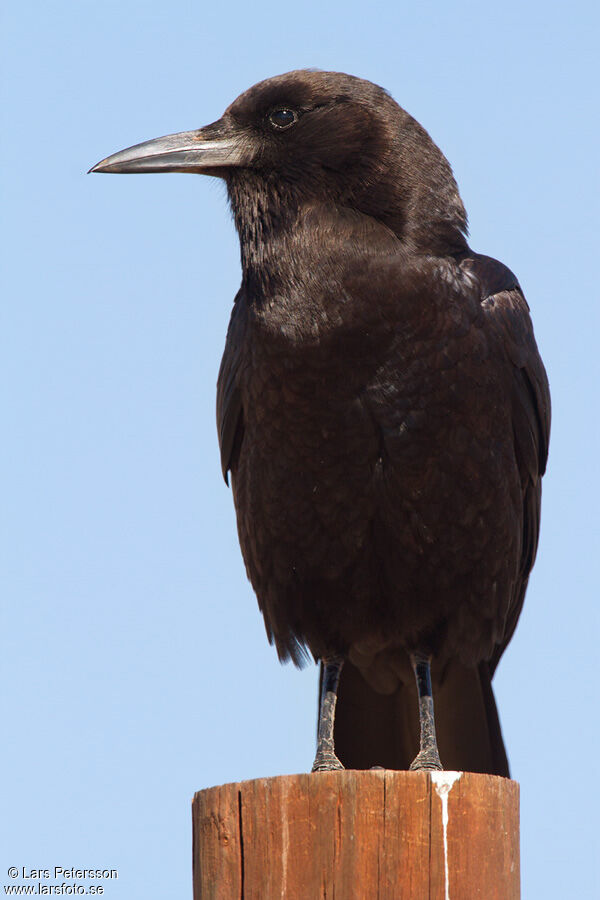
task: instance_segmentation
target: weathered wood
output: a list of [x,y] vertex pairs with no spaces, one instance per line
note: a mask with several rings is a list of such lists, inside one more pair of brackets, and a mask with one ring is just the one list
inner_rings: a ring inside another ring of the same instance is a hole
[[269,778],[214,787],[197,793],[193,802],[194,900],[268,900],[272,898],[362,900],[519,900],[519,784],[504,778],[467,773],[435,773],[373,770],[333,772]]

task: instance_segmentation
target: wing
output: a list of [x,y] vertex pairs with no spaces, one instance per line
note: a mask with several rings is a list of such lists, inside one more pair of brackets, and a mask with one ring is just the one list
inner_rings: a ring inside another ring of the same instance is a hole
[[551,410],[548,380],[535,340],[528,306],[515,276],[504,266],[492,258],[470,253],[460,264],[477,277],[482,287],[482,305],[490,328],[494,330],[499,343],[504,349],[510,370],[510,389],[515,455],[521,480],[523,501],[523,531],[521,561],[518,578],[507,617],[504,639],[489,663],[491,675],[515,629],[521,610],[529,575],[535,559],[539,536],[541,501],[541,479],[546,467],[550,427]]
[[224,479],[228,484],[228,471],[234,466],[243,435],[244,426],[242,405],[238,379],[241,362],[241,351],[246,328],[246,305],[241,288],[236,297],[228,329],[225,347],[217,382],[217,425],[221,459],[221,465]]

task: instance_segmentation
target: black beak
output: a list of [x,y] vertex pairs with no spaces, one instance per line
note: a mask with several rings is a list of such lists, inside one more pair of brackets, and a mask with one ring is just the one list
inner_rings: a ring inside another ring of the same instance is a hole
[[88,172],[125,173],[190,172],[206,174],[224,174],[222,168],[250,165],[252,158],[251,142],[229,125],[221,120],[196,131],[175,133],[141,143],[118,152],[104,159],[91,168]]

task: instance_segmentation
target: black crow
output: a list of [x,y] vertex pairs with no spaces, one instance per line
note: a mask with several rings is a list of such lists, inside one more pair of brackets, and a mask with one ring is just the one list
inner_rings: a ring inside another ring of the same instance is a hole
[[535,343],[528,307],[515,276],[502,263],[472,251],[466,242],[467,218],[451,168],[426,131],[380,87],[344,73],[296,71],[264,81],[246,91],[210,126],[145,142],[106,158],[92,172],[196,172],[224,178],[241,244],[242,283],[235,300],[218,382],[217,417],[224,477],[231,476],[241,549],[270,637],[280,657],[301,665],[309,652],[323,667],[316,770],[346,767],[441,768],[432,708],[436,695],[438,742],[445,767],[508,775],[508,765],[491,685],[492,674],[516,627],[538,542],[541,484],[548,448],[550,405],[547,377]]

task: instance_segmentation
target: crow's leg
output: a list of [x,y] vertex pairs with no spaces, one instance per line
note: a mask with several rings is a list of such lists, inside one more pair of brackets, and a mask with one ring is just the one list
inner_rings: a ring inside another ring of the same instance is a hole
[[430,657],[416,653],[410,655],[411,661],[415,675],[417,685],[420,723],[420,751],[410,766],[410,770],[443,770],[439,755],[436,737],[430,666]]
[[317,752],[312,768],[312,772],[344,769],[344,767],[334,753],[334,725],[335,711],[340,673],[343,663],[343,659],[339,658],[322,659],[323,671],[318,729]]

